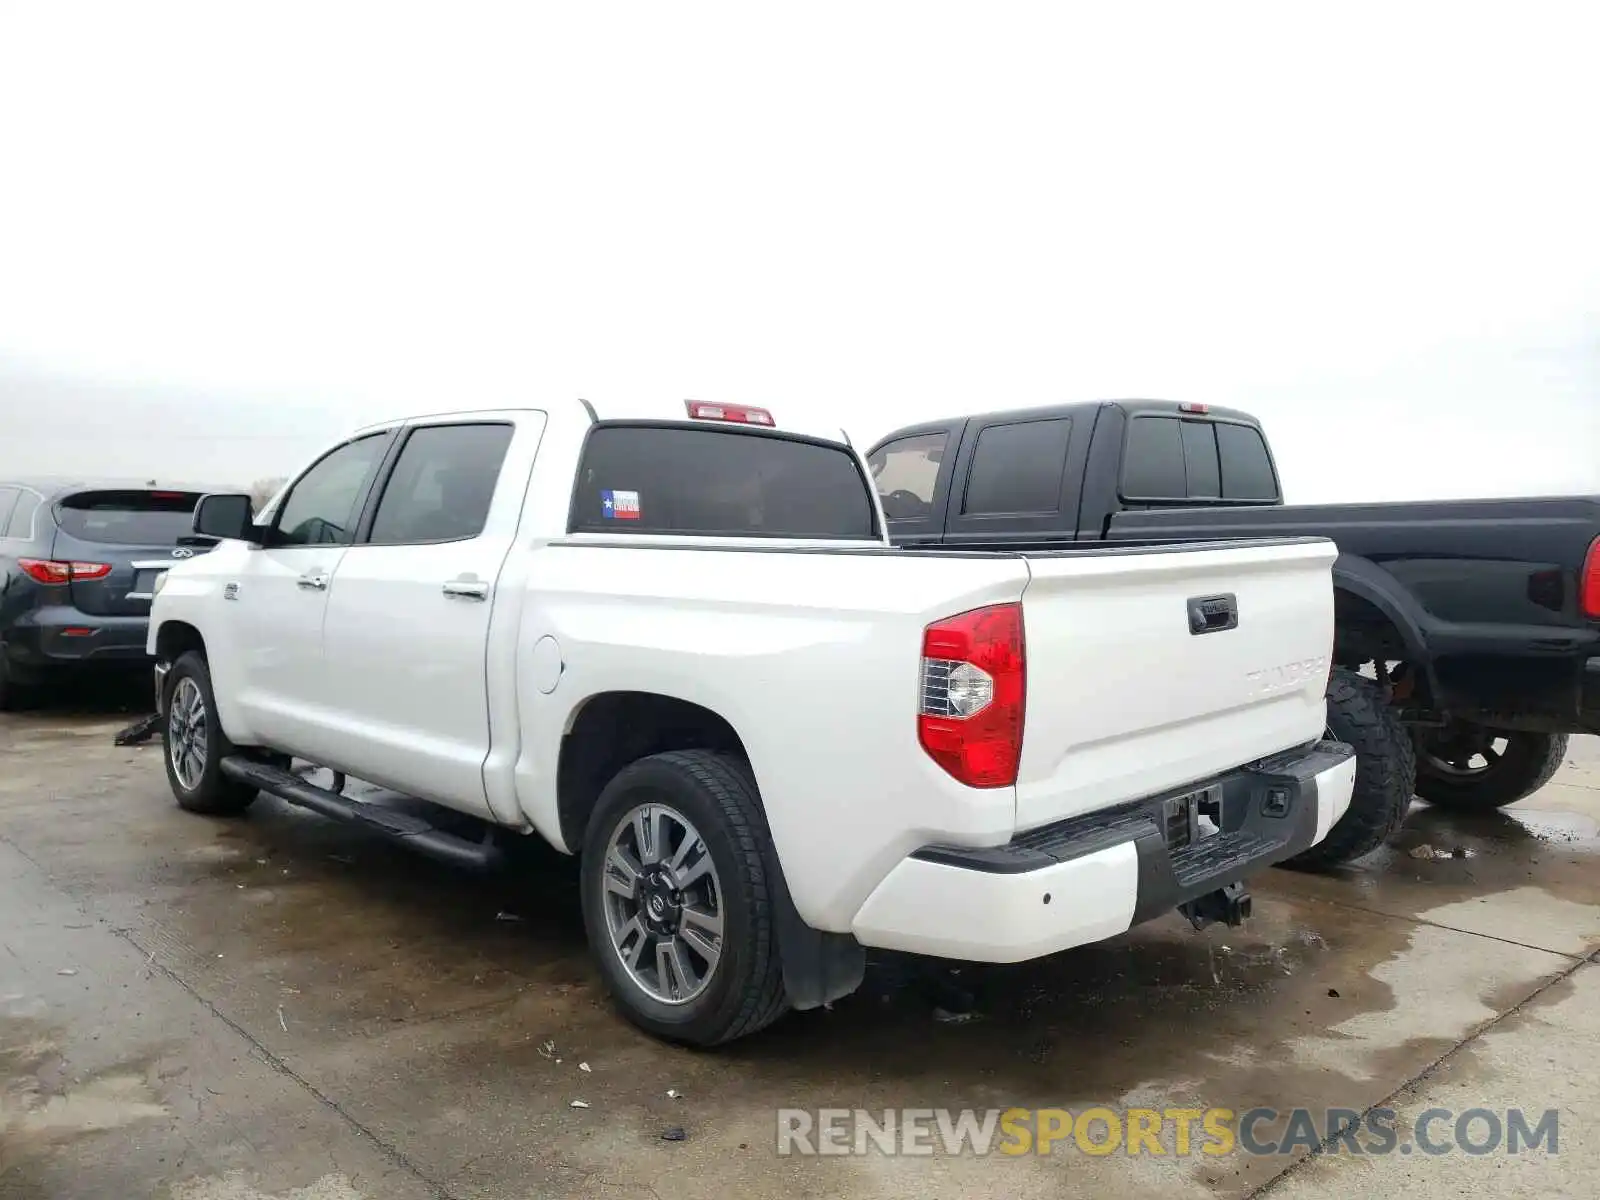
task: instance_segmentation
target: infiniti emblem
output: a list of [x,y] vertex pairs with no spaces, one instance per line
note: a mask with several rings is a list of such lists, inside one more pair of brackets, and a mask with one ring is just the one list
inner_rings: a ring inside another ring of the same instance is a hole
[[173,558],[188,558],[193,556],[193,550],[185,547],[176,547],[171,552]]

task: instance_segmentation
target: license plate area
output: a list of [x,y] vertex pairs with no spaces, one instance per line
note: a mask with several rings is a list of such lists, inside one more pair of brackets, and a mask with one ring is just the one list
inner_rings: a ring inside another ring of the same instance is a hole
[[126,595],[126,599],[133,601],[148,601],[153,599],[155,582],[158,577],[176,564],[173,560],[147,560],[133,562],[134,578],[132,585]]
[[145,601],[152,600],[154,595],[154,584],[161,571],[152,569],[141,569],[136,571],[133,583],[125,598],[131,601]]
[[1223,790],[1220,783],[1164,800],[1162,810],[1162,824],[1165,841],[1169,851],[1176,851],[1195,844],[1222,831],[1222,806]]

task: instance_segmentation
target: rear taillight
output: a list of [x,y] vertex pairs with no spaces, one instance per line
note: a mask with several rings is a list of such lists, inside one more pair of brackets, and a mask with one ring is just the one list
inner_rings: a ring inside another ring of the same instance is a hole
[[1590,545],[1579,584],[1579,597],[1580,609],[1587,618],[1600,620],[1600,537]]
[[24,559],[18,559],[18,566],[29,576],[38,582],[46,584],[65,584],[77,580],[93,580],[103,578],[110,574],[112,567],[108,564],[88,562]]
[[918,725],[919,742],[934,761],[961,783],[977,788],[1011,787],[1016,781],[1021,748],[1025,693],[1025,653],[1022,607],[1014,603],[976,609],[930,625],[924,632],[922,654],[922,689]]

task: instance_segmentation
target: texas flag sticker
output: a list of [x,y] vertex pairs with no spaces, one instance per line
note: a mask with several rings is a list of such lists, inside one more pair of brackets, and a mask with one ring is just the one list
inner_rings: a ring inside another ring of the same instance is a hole
[[637,491],[621,490],[604,490],[601,494],[603,516],[607,519],[638,520],[642,515],[639,497]]

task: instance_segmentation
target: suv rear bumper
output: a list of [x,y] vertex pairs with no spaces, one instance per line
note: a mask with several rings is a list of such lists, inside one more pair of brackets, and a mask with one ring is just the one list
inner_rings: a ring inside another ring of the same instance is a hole
[[[1357,764],[1351,747],[1325,740],[1183,790],[1027,831],[998,847],[930,846],[901,861],[870,895],[852,921],[852,933],[864,945],[971,961],[1014,963],[1109,938],[1319,843],[1349,806]],[[1218,833],[1196,838],[1195,809],[1215,810]]]
[[149,625],[148,615],[118,616],[88,614],[68,605],[55,605],[26,612],[5,633],[5,651],[12,662],[22,668],[50,669],[57,667],[115,665],[136,666],[150,662],[146,647]]

